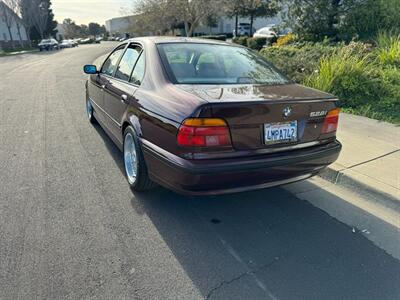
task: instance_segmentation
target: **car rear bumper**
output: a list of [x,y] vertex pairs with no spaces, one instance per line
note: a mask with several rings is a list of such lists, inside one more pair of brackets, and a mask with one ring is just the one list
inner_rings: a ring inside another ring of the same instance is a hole
[[212,195],[239,192],[264,188],[285,184],[305,179],[315,175],[337,159],[341,150],[341,144],[337,141],[326,144],[308,148],[252,157],[208,160],[187,160],[170,153],[145,140],[142,140],[143,151],[148,168],[150,177],[155,181],[168,188],[180,193],[192,195]]

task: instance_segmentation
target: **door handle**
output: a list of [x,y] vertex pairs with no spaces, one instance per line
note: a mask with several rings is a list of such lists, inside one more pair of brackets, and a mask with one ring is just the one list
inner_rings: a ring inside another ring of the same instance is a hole
[[121,102],[126,103],[128,99],[128,96],[126,94],[122,94],[124,95],[121,95]]

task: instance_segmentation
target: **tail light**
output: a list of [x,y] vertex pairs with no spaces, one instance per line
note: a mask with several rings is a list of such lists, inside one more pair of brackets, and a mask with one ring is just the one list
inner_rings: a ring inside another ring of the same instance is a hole
[[225,121],[221,119],[207,118],[193,118],[189,119],[186,119],[182,124],[179,129],[177,137],[177,143],[181,146],[204,147],[229,146],[231,142],[229,129]]
[[334,132],[337,130],[339,117],[340,109],[338,108],[336,108],[329,111],[324,120],[324,121],[321,132],[323,134]]

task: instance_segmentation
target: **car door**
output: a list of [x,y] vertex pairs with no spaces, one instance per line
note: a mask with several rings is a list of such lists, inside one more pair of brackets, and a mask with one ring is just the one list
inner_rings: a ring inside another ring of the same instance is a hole
[[[133,43],[129,44],[119,62],[113,78],[110,78],[105,88],[105,107],[109,118],[108,123],[110,131],[116,138],[122,142],[121,128],[125,112],[126,112],[128,105],[134,102],[134,94],[140,84],[142,78],[140,75],[144,70],[143,64],[144,54],[141,60],[142,46]],[[139,71],[142,67],[143,71]],[[140,74],[137,74],[138,70]]]
[[106,82],[105,77],[100,74],[92,74],[94,75],[90,75],[90,80],[88,86],[88,95],[96,113],[96,117],[100,118],[100,122],[104,120],[104,93],[103,86],[105,86]]
[[116,69],[120,58],[126,46],[126,43],[116,48],[107,58],[102,65],[100,72],[96,75],[91,75],[91,83],[89,86],[89,94],[95,110],[98,117],[103,124],[107,127],[107,113],[104,101],[104,90],[108,83],[110,78],[114,75]]

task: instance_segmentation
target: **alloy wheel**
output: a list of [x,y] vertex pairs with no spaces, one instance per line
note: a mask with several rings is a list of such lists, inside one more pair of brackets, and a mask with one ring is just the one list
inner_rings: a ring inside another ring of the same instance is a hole
[[125,169],[128,181],[131,185],[135,183],[136,182],[138,166],[136,147],[134,139],[131,133],[129,132],[125,135],[124,142],[124,159]]

